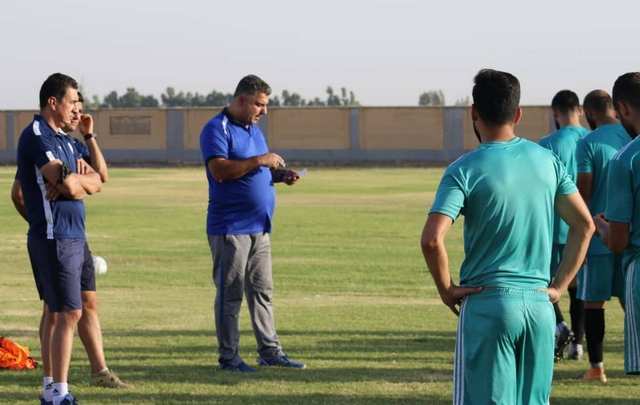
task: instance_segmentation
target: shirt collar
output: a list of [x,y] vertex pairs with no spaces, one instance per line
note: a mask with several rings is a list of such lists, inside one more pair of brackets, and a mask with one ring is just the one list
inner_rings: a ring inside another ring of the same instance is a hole
[[249,130],[251,126],[251,124],[245,124],[233,118],[228,109],[228,107],[224,107],[223,111],[222,112],[233,125],[239,126],[245,129]]

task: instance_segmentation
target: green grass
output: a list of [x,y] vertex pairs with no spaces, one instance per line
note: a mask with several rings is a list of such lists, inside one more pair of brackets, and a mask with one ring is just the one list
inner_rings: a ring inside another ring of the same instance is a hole
[[[236,404],[258,403],[327,404],[450,403],[456,318],[439,300],[418,248],[419,235],[442,170],[436,169],[312,169],[297,187],[278,187],[278,202],[273,237],[276,318],[279,334],[288,354],[307,363],[308,370],[262,370],[254,375],[232,375],[216,370],[216,348],[211,306],[213,298],[210,255],[204,230],[207,194],[203,169],[177,168],[173,169],[113,169],[103,192],[87,199],[88,233],[93,251],[109,261],[109,274],[98,277],[98,291],[108,365],[136,387],[122,392],[89,387],[89,365],[79,340],[75,341],[70,380],[74,392],[84,404],[137,403],[213,403]],[[37,332],[40,310],[26,253],[26,225],[14,211],[8,197],[14,168],[0,168],[0,290],[0,334],[17,340],[39,355]],[[556,369],[552,403],[557,404],[633,404],[640,398],[640,387],[636,379],[624,376],[622,361],[622,313],[617,305],[609,304],[605,357],[610,383],[605,387],[574,380],[587,366],[587,361],[560,364]],[[24,372],[0,371],[0,403],[33,404],[37,399],[41,370]],[[245,308],[241,316],[241,355],[252,364],[255,360],[255,343]],[[458,268],[462,258],[461,227],[456,223],[448,239],[452,269]]]

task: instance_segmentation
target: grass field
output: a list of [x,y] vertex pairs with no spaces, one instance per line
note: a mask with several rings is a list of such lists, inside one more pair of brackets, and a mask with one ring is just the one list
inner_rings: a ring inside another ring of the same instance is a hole
[[[254,375],[236,375],[218,371],[212,312],[211,262],[204,230],[207,194],[204,170],[193,168],[164,169],[114,169],[102,193],[87,199],[88,233],[93,251],[109,261],[109,273],[98,278],[98,292],[108,365],[135,386],[123,392],[89,387],[89,366],[79,339],[75,341],[70,380],[72,389],[83,404],[136,403],[325,404],[451,403],[452,367],[456,318],[439,300],[417,246],[425,215],[441,173],[441,169],[312,169],[297,187],[279,187],[273,242],[276,317],[279,334],[288,354],[308,364],[308,370],[262,370]],[[38,301],[26,253],[26,225],[15,213],[8,197],[14,168],[0,168],[0,327],[0,334],[18,340],[38,355],[37,328],[41,307]],[[587,361],[562,363],[556,368],[552,404],[638,404],[640,392],[639,380],[624,376],[622,362],[622,311],[612,302],[607,313],[608,331],[605,343],[605,360],[611,382],[606,386],[586,384],[575,379],[588,365]],[[14,404],[36,403],[41,376],[40,370],[25,372],[0,371],[0,402]],[[255,364],[255,343],[246,311],[243,307],[241,352],[247,362]],[[452,268],[457,269],[463,256],[460,224],[456,224],[448,240]]]

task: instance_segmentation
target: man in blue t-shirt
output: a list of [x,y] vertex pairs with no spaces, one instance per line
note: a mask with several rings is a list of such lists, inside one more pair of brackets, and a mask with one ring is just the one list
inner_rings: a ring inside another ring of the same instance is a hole
[[[103,342],[97,306],[98,306],[93,258],[87,241],[85,241],[85,255],[82,269],[81,282],[82,314],[77,326],[78,334],[83,344],[91,367],[91,385],[109,388],[126,388],[127,386],[114,372],[107,367],[103,347]],[[69,137],[77,153],[78,169],[80,173],[85,172],[87,162],[100,176],[102,183],[108,181],[108,169],[106,161],[98,144],[94,130],[94,123],[92,115],[84,113],[83,108],[84,101],[82,95],[78,91],[78,115],[74,117],[70,125],[62,128],[65,133],[71,133],[77,129],[84,139],[84,143],[74,137]],[[39,331],[41,342],[50,342],[56,315],[55,313],[50,313],[46,304],[44,304]],[[18,213],[27,221],[23,195],[18,173],[17,172],[11,191],[11,198]],[[42,356],[42,364],[46,375],[51,375],[50,356]],[[42,288],[38,283],[38,268],[32,267],[39,297],[43,300]],[[43,382],[44,390],[48,382]]]
[[[583,106],[587,120],[592,132],[579,141],[576,155],[578,172],[578,188],[592,215],[597,215],[605,211],[608,191],[607,182],[608,169],[611,161],[618,151],[632,140],[618,121],[610,95],[605,90],[593,90],[585,96]],[[590,363],[591,367],[583,374],[583,379],[607,382],[603,359],[603,343],[605,332],[605,302],[613,296],[623,299],[624,281],[620,255],[614,255],[606,246],[599,237],[594,236],[591,241],[585,265],[577,278],[577,297],[584,302],[585,332]]]
[[68,392],[68,371],[75,328],[82,314],[81,277],[85,243],[85,213],[82,199],[88,195],[100,191],[102,182],[99,174],[89,167],[79,168],[78,153],[69,137],[60,130],[66,126],[70,126],[79,113],[78,108],[79,101],[76,81],[70,77],[56,72],[47,78],[40,89],[40,114],[23,130],[19,140],[17,153],[18,175],[23,194],[26,216],[29,223],[28,240],[28,253],[45,303],[50,313],[56,313],[50,342],[41,341],[41,349],[45,358],[45,351],[49,350],[51,370],[45,370],[45,381],[51,380],[44,391],[42,401],[56,405],[62,402],[75,403],[75,398]]
[[640,84],[640,72],[631,72],[620,76],[614,83],[612,94],[613,104],[620,122],[632,140],[619,150],[610,163],[608,170],[606,204],[604,215],[599,213],[595,219],[599,234],[609,249],[615,254],[623,254],[622,263],[626,270],[625,287],[625,314],[624,337],[625,360],[624,367],[627,374],[640,375],[640,222],[640,153]]
[[[551,302],[557,302],[574,277],[583,261],[594,226],[587,208],[565,168],[556,155],[534,143],[515,136],[514,129],[521,117],[519,80],[509,73],[484,68],[474,79],[472,114],[473,127],[481,143],[477,149],[464,155],[449,166],[444,173],[422,234],[421,247],[443,303],[459,316],[454,371],[454,404],[548,404],[553,374],[554,314]],[[464,215],[464,259],[460,271],[460,286],[453,284],[444,239],[453,222],[460,215]],[[549,269],[553,236],[554,209],[569,226],[568,236],[562,259],[551,284]]]
[[[556,131],[544,137],[539,141],[540,145],[552,151],[564,165],[571,180],[575,183],[576,179],[576,151],[578,142],[589,132],[579,124],[582,112],[577,94],[570,90],[560,90],[552,99],[551,106],[556,127]],[[571,330],[566,324],[558,303],[553,304],[556,317],[556,344],[554,356],[556,360],[563,358],[565,349],[570,342],[572,344],[569,358],[580,358],[582,350],[582,342],[584,334],[583,302],[576,297],[575,281],[568,290],[570,301]],[[552,279],[561,260],[567,237],[568,225],[556,214],[554,218],[553,245],[551,255],[550,275]]]
[[298,173],[285,169],[285,163],[282,157],[269,151],[265,138],[257,123],[267,111],[268,99],[272,89],[258,76],[248,75],[238,83],[232,103],[207,123],[202,130],[200,143],[209,186],[209,201],[206,227],[213,260],[213,278],[217,290],[214,308],[220,367],[224,370],[244,372],[256,371],[243,361],[239,354],[239,314],[244,292],[247,298],[253,329],[257,342],[258,364],[262,366],[277,366],[293,368],[304,368],[305,364],[288,358],[283,351],[276,332],[272,307],[272,278],[270,234],[275,203],[274,183],[283,182],[292,186],[299,178]]

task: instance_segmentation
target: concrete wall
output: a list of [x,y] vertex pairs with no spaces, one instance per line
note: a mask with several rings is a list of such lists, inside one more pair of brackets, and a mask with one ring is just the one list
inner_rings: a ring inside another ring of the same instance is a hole
[[[310,161],[332,163],[384,162],[420,162],[446,164],[477,145],[468,107],[359,107],[355,108],[273,108],[259,124],[267,137],[271,149],[291,161]],[[201,161],[199,146],[200,131],[207,121],[219,112],[220,108],[187,109],[112,109],[93,112],[96,134],[108,161],[116,163],[197,163]],[[1,111],[0,116],[0,163],[15,163],[16,148],[21,131],[31,122],[35,111]],[[518,135],[537,141],[541,137],[553,130],[553,117],[548,107],[523,107],[523,119],[517,130]]]

